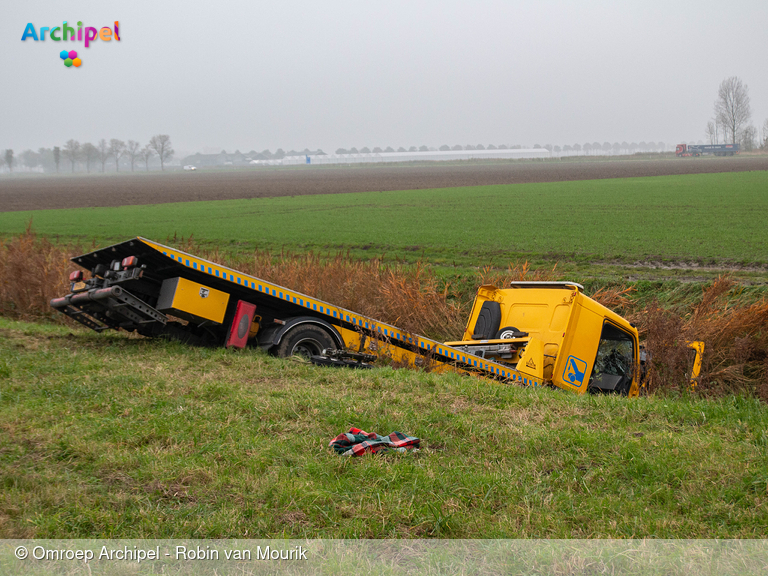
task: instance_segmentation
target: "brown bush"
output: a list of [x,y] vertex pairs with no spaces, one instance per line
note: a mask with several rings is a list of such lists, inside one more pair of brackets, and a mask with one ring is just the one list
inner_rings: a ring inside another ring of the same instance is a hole
[[598,291],[591,295],[591,298],[608,308],[618,313],[619,310],[629,310],[632,306],[632,302],[628,295],[635,291],[635,287],[629,287],[621,286],[619,287],[601,287]]
[[706,346],[700,387],[702,392],[710,394],[748,390],[768,400],[768,303],[764,300],[756,302],[742,302],[733,292],[734,283],[728,277],[722,277],[704,292],[703,297],[683,326],[683,333],[688,339],[703,340]]
[[557,264],[555,264],[551,270],[545,269],[530,270],[530,262],[526,261],[522,263],[518,262],[513,262],[509,264],[507,270],[503,272],[490,267],[485,267],[478,272],[478,285],[490,284],[500,288],[507,288],[514,281],[553,281],[558,279],[556,272]]
[[54,312],[49,305],[49,300],[67,292],[69,288],[68,275],[77,267],[68,260],[78,250],[74,247],[64,247],[54,245],[44,238],[38,238],[32,230],[30,223],[24,233],[7,241],[0,240],[0,315],[22,319],[30,319],[44,317],[63,319],[63,315]]
[[662,389],[690,389],[688,374],[692,364],[693,352],[687,342],[703,341],[705,345],[701,374],[695,386],[696,391],[705,395],[717,395],[746,392],[768,400],[768,302],[761,300],[757,302],[744,301],[734,292],[735,284],[729,277],[721,277],[711,285],[705,288],[699,301],[689,308],[678,311],[663,309],[656,303],[629,312],[628,318],[637,323],[646,348],[652,360],[649,365],[646,389],[650,391]]

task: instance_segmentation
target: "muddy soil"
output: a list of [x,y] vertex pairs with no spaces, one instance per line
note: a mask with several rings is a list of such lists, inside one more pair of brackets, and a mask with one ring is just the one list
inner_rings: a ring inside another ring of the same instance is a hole
[[386,165],[260,168],[187,172],[102,174],[45,176],[29,175],[0,177],[0,212],[43,209],[131,205],[298,195],[417,189],[541,182],[547,182],[685,174],[768,170],[768,155],[749,157],[721,158],[696,158],[518,161],[475,161]]

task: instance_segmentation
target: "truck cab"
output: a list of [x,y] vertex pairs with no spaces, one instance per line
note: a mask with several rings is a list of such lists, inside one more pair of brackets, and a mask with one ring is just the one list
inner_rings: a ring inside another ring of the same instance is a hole
[[639,390],[639,340],[637,330],[625,319],[585,295],[581,285],[571,282],[512,282],[510,288],[500,289],[492,285],[481,286],[477,293],[462,339],[445,345],[508,365],[522,373],[577,393],[592,391],[614,392],[635,397]]

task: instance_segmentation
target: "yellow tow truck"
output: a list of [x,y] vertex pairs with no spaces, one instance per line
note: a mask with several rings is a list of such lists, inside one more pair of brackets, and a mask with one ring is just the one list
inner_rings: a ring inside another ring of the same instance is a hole
[[[196,344],[235,347],[257,346],[281,357],[303,354],[317,364],[366,368],[376,359],[385,357],[402,364],[469,373],[500,381],[530,386],[552,385],[578,393],[590,390],[636,396],[639,390],[642,358],[637,331],[628,321],[585,295],[581,286],[572,282],[516,282],[503,290],[490,285],[480,286],[464,333],[460,341],[441,342],[413,334],[389,324],[164,245],[139,237],[71,259],[91,274],[87,279],[82,269],[70,274],[71,293],[51,301],[51,306],[93,330],[123,329],[151,337],[170,337]],[[703,346],[695,342],[696,357],[692,378],[697,378]]]

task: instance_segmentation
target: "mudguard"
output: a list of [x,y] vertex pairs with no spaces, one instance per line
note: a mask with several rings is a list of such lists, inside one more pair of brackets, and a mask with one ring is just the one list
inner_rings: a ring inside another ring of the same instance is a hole
[[340,350],[345,347],[343,339],[337,329],[330,323],[320,318],[309,316],[302,316],[287,319],[284,325],[278,325],[267,328],[260,332],[258,336],[258,343],[261,348],[269,348],[279,345],[284,335],[292,328],[301,324],[311,324],[319,326],[326,330],[331,336]]

